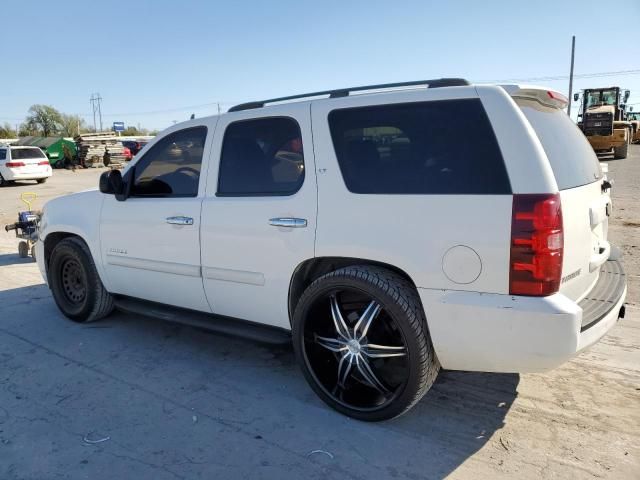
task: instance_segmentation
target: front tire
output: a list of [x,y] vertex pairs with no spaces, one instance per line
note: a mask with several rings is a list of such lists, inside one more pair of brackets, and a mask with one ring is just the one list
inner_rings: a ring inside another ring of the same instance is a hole
[[317,279],[306,289],[296,307],[293,322],[293,342],[298,361],[309,384],[325,403],[344,414],[363,421],[378,421],[393,418],[403,414],[419,401],[434,383],[440,368],[429,335],[423,309],[417,291],[407,280],[383,268],[364,266],[350,266],[327,274]]
[[49,284],[56,304],[66,317],[76,322],[89,322],[98,320],[110,314],[114,308],[113,298],[106,290],[100,279],[88,247],[82,240],[76,237],[69,237],[60,241],[54,248],[49,261],[48,276]]
[[620,147],[614,148],[614,158],[617,159],[626,159],[628,155],[628,143],[626,143]]

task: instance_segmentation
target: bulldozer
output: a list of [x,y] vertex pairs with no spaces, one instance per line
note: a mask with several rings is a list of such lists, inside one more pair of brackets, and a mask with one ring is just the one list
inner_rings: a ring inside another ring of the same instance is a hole
[[[613,154],[615,159],[622,159],[627,157],[628,149],[633,133],[633,125],[627,121],[626,104],[631,92],[626,89],[623,94],[620,87],[604,87],[583,90],[581,106],[578,116],[578,125],[597,154]],[[574,101],[578,101],[581,97],[577,92],[574,96]]]
[[[633,131],[633,135],[631,141],[633,143],[640,143],[640,112],[635,112],[631,111],[627,113],[628,120],[632,125]],[[632,111],[633,107],[630,107]]]

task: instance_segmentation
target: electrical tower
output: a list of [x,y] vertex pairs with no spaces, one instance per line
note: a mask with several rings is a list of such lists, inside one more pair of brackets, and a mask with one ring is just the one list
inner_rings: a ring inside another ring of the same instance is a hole
[[90,102],[92,107],[93,115],[94,130],[97,131],[96,118],[97,113],[99,118],[100,132],[103,128],[102,116],[101,111],[101,104],[102,98],[99,93],[93,93],[90,98]]

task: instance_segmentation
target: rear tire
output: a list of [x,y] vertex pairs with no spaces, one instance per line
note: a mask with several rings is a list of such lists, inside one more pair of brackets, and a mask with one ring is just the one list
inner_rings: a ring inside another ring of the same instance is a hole
[[2,187],[7,186],[10,182],[4,179],[4,178],[0,173],[0,187]]
[[47,178],[41,178],[36,180],[38,184],[42,184],[46,182],[47,180]]
[[[434,383],[440,368],[430,338],[422,305],[415,287],[402,277],[383,268],[364,266],[351,266],[334,271],[317,279],[305,290],[296,307],[293,320],[293,343],[297,359],[310,386],[324,402],[341,413],[363,421],[382,421],[402,415],[418,402]],[[367,311],[375,311],[366,322]]]
[[49,261],[48,276],[49,283],[55,302],[63,314],[68,318],[76,322],[89,322],[98,320],[110,314],[114,308],[113,297],[106,290],[101,281],[88,247],[79,237],[69,237],[60,241],[54,248]]
[[614,158],[617,159],[623,159],[627,158],[628,154],[628,143],[625,143],[624,145],[620,147],[614,148]]
[[26,241],[20,241],[18,247],[19,256],[22,258],[27,258],[29,255],[29,247]]

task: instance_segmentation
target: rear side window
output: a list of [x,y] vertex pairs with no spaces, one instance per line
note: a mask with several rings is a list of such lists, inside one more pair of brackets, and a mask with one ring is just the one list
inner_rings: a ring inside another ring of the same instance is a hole
[[342,109],[332,111],[328,117],[334,147],[346,186],[352,193],[369,194],[511,194],[511,188],[502,156],[489,120],[479,99],[464,99]]
[[5,160],[6,158],[6,149],[0,149],[0,160]]
[[21,148],[17,149],[11,149],[11,156],[12,160],[36,159],[39,158],[46,158],[46,157],[42,150],[38,148]]
[[230,124],[225,132],[220,163],[218,190],[217,196],[264,196],[291,195],[299,190],[304,180],[304,159],[301,133],[297,122],[293,118],[279,117],[240,121]]
[[534,100],[524,99],[515,99],[536,133],[548,158],[560,191],[592,183],[602,177],[599,161],[592,148],[583,134],[564,111],[559,109],[545,106]]

